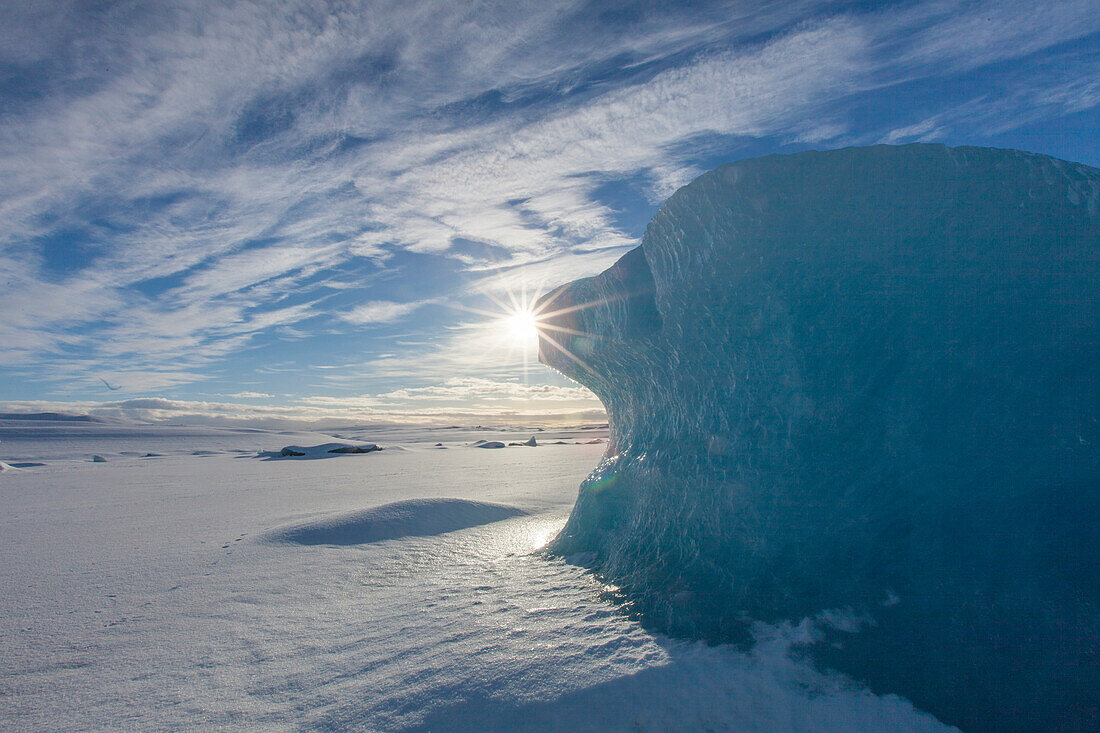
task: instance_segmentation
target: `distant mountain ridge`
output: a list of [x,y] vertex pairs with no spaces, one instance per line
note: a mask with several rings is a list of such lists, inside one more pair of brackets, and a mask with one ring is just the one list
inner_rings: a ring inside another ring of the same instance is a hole
[[100,419],[89,415],[79,415],[51,412],[44,412],[40,413],[0,413],[0,420],[28,421],[59,422],[84,422],[99,423],[104,422]]

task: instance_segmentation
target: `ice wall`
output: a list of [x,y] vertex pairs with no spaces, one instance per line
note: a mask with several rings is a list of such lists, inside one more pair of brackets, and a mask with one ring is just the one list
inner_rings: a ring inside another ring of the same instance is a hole
[[570,283],[544,296],[540,360],[594,390],[609,412],[613,436],[605,459],[584,483],[570,520],[552,547],[561,554],[586,553],[598,573],[619,586],[637,613],[661,630],[710,640],[745,641],[752,620],[775,622],[845,607],[875,620],[856,634],[833,634],[811,651],[819,662],[851,674],[880,692],[895,692],[965,729],[1099,727],[1100,494],[1100,170],[1039,155],[991,149],[909,144],[774,156],[723,165],[682,188],[659,209],[638,247],[599,276]]

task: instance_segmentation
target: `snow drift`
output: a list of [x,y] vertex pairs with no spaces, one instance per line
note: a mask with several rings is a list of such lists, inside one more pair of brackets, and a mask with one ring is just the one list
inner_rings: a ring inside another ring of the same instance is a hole
[[399,538],[432,536],[499,521],[526,514],[523,510],[505,505],[453,498],[401,500],[400,501],[360,511],[336,515],[274,530],[266,535],[269,541],[307,545],[358,545]]
[[668,199],[648,226],[641,245],[600,275],[561,286],[541,299],[540,360],[594,390],[609,412],[612,434],[605,458],[584,483],[569,522],[551,547],[560,554],[593,553],[596,571],[619,586],[642,618],[668,632],[712,640],[747,641],[751,622],[807,618],[827,609],[848,608],[875,621],[854,634],[833,633],[810,650],[818,661],[851,674],[879,692],[896,692],[964,729],[1094,729],[1100,725],[1098,637],[1100,526],[1100,170],[1037,155],[992,149],[913,145],[802,153],[735,162],[703,175]]

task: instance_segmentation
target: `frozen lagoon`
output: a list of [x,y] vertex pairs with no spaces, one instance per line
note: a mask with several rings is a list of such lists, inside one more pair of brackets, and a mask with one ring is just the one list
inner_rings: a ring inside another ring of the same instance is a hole
[[[836,675],[824,675],[791,658],[792,643],[810,637],[812,624],[762,628],[752,651],[671,640],[642,629],[585,569],[536,553],[564,524],[583,477],[596,465],[606,445],[575,445],[594,431],[538,433],[540,444],[565,438],[570,444],[488,451],[465,448],[477,438],[524,439],[530,434],[401,429],[363,433],[316,434],[64,424],[29,428],[8,424],[0,438],[0,460],[46,465],[0,473],[0,728],[8,730],[192,729],[229,726],[257,730],[875,730],[932,731],[946,728],[897,696],[876,696]],[[400,501],[416,501],[419,508],[403,538],[335,546],[270,541],[270,533],[284,527],[335,521]],[[386,451],[321,460],[257,461],[255,451],[335,441],[377,441]],[[502,505],[524,513],[438,535],[429,529],[435,513],[454,510],[456,500]],[[92,452],[104,455],[106,463],[91,463]]]

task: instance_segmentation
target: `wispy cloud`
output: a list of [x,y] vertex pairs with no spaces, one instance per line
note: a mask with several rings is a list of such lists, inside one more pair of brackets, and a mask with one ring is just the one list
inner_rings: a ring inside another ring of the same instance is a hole
[[111,401],[74,400],[62,401],[0,401],[0,413],[58,411],[132,422],[220,422],[225,424],[312,427],[337,424],[415,423],[436,425],[466,421],[482,422],[503,419],[518,424],[555,424],[604,418],[603,407],[592,393],[581,387],[543,384],[533,385],[476,378],[455,378],[435,385],[383,393],[335,397],[327,395],[292,396],[279,404],[269,404],[273,396],[265,393],[243,392],[225,396],[227,400],[187,400],[148,397]]
[[[637,241],[638,227],[624,224],[624,206],[605,187],[626,186],[643,214],[718,157],[739,153],[745,140],[767,140],[774,147],[987,136],[1100,106],[1100,15],[1095,0],[1018,3],[916,2],[872,10],[834,2],[696,4],[689,8],[624,4],[611,13],[577,0],[478,5],[440,2],[224,3],[212,1],[156,4],[5,3],[0,41],[0,365],[24,393],[95,396],[101,374],[128,392],[187,389],[217,373],[255,368],[243,354],[288,339],[312,339],[310,353],[364,350],[357,367],[329,370],[321,383],[349,390],[373,380],[424,389],[457,372],[488,378],[519,375],[530,352],[504,342],[468,310],[425,307],[535,289],[599,271]],[[983,83],[907,105],[891,91],[902,85],[949,85],[981,68]],[[363,340],[393,324],[409,324],[413,346]],[[401,259],[415,254],[449,266],[455,276],[425,275]],[[889,115],[860,117],[866,99],[888,101]]]
[[429,400],[441,400],[463,402],[474,400],[512,400],[565,401],[589,403],[588,407],[599,408],[599,402],[587,388],[540,384],[531,385],[514,382],[503,382],[471,377],[447,379],[443,384],[397,390],[377,395],[378,400],[384,402],[395,402]]
[[354,324],[361,325],[393,322],[412,312],[426,304],[435,301],[420,301],[405,303],[399,303],[387,301],[372,301],[355,306],[349,311],[340,314],[341,319]]

